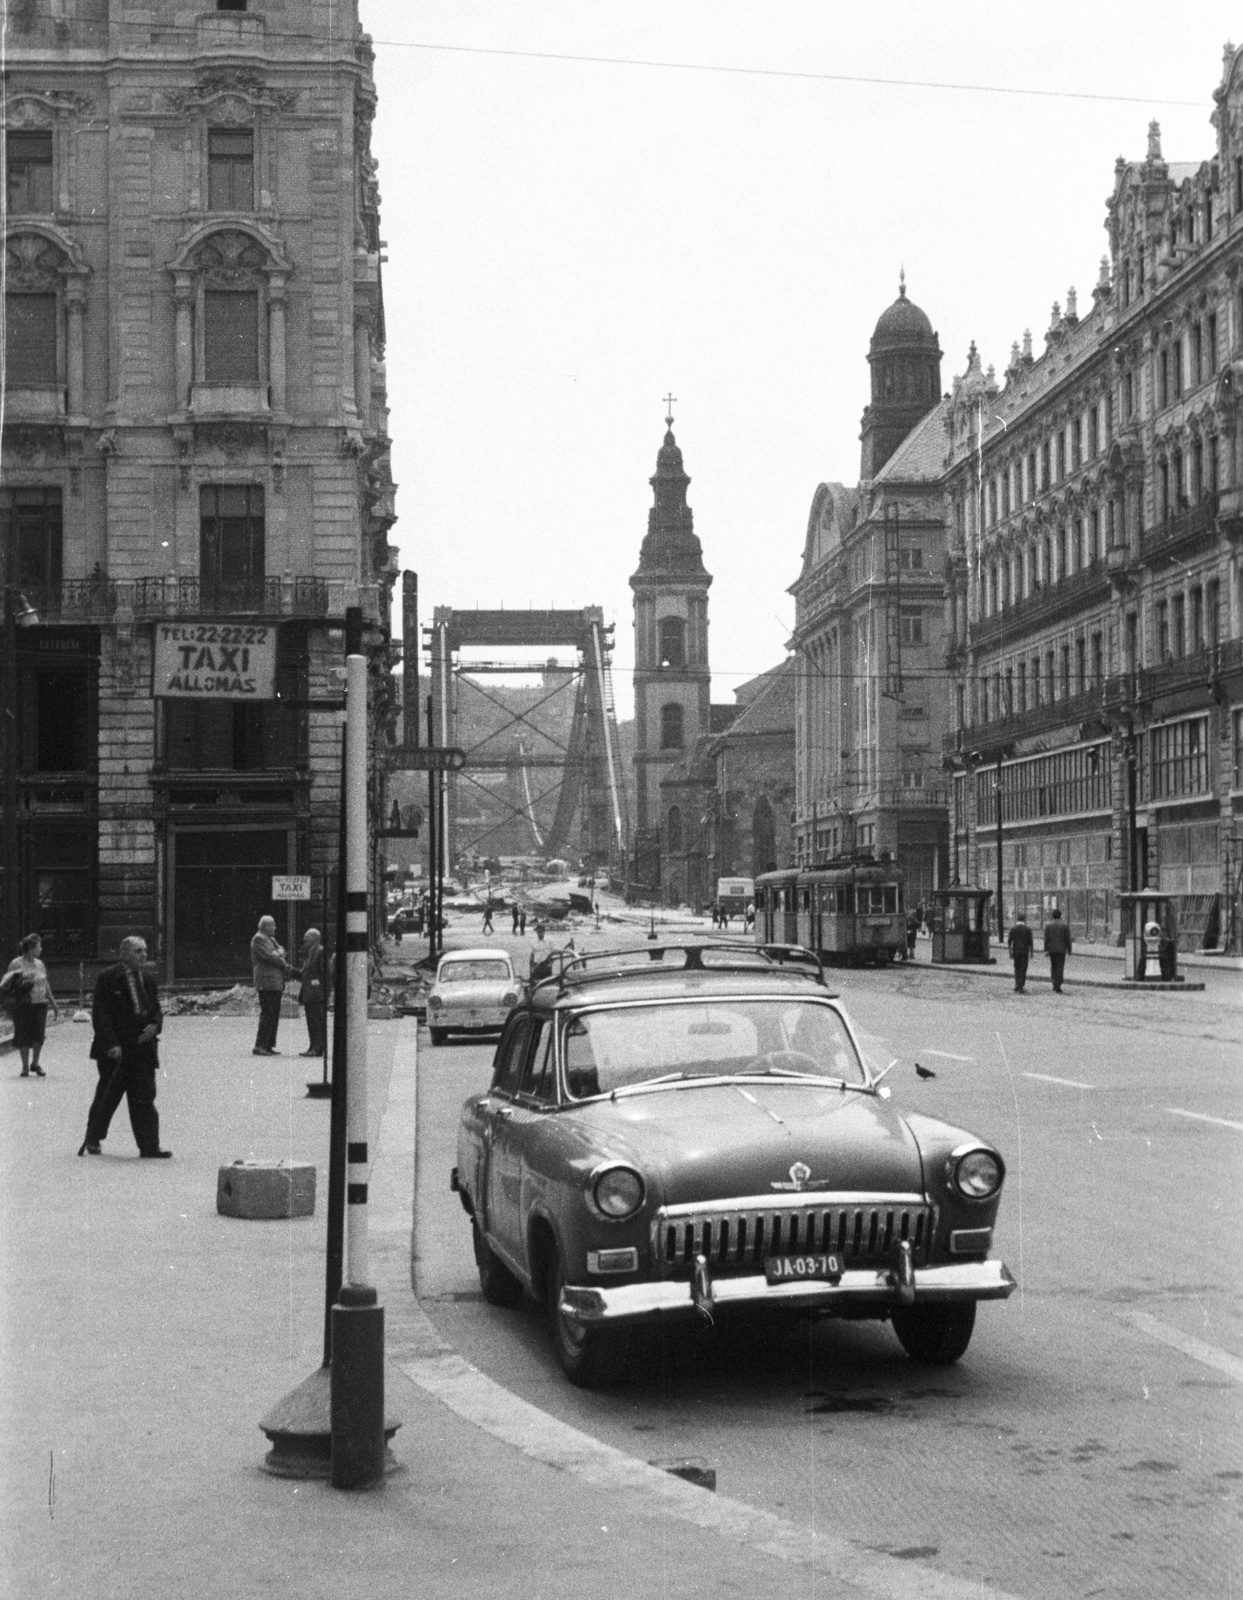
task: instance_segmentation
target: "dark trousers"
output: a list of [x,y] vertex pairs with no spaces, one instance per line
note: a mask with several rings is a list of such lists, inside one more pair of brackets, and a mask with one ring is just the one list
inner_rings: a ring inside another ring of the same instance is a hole
[[1027,952],[1016,951],[1013,956],[1015,989],[1016,992],[1023,992],[1028,968],[1029,956]]
[[326,1005],[324,1000],[307,999],[304,1003],[305,1018],[309,1039],[309,1049],[316,1054],[324,1055],[326,1048]]
[[1049,958],[1051,967],[1052,985],[1055,992],[1060,992],[1062,987],[1066,957],[1065,953],[1055,952],[1050,952]]
[[156,1090],[156,1073],[153,1065],[126,1063],[123,1057],[119,1064],[106,1057],[98,1062],[99,1082],[88,1116],[86,1138],[88,1142],[101,1142],[107,1135],[112,1117],[123,1098],[127,1098],[130,1123],[140,1153],[159,1149],[159,1117],[155,1108]]
[[275,1050],[283,991],[276,989],[259,989],[258,994],[260,1012],[258,1028],[255,1043],[256,1048]]

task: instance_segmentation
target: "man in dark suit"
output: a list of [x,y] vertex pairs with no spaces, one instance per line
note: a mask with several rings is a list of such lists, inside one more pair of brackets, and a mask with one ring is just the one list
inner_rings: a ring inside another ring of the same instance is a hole
[[319,929],[309,927],[304,936],[302,948],[303,963],[300,973],[299,1001],[303,1004],[309,1039],[309,1048],[301,1053],[305,1056],[324,1057],[326,1049],[326,993],[324,985],[324,953]]
[[1061,994],[1066,958],[1072,949],[1072,940],[1069,928],[1062,920],[1060,909],[1054,908],[1050,914],[1050,921],[1046,924],[1044,932],[1044,950],[1049,955],[1053,990]]
[[172,1153],[159,1147],[159,1118],[155,1108],[158,1056],[157,1039],[163,1025],[156,976],[146,969],[147,947],[143,939],[132,935],[121,942],[119,963],[102,971],[95,985],[92,1008],[94,1033],[90,1053],[98,1064],[99,1082],[88,1116],[86,1136],[78,1154],[99,1155],[113,1115],[122,1098],[128,1098],[129,1117],[141,1158],[166,1160]]
[[1033,935],[1026,922],[1025,912],[1019,911],[1009,933],[1007,943],[1013,962],[1015,992],[1021,993],[1025,992],[1025,983],[1029,961],[1033,948]]

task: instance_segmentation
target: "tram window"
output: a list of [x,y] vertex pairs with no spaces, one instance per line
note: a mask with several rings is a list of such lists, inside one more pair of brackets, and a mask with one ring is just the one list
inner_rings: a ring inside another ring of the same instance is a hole
[[849,885],[837,888],[837,906],[838,914],[845,915],[850,915],[854,913],[854,891],[852,886]]
[[898,909],[898,885],[885,885],[884,890],[884,909],[886,913],[895,914]]
[[802,904],[803,911],[810,911],[811,907],[811,895],[810,890],[804,889],[801,896]]

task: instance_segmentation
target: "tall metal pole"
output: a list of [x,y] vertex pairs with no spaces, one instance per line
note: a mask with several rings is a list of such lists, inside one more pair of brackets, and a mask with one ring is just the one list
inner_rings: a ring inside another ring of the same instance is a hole
[[[436,958],[438,946],[438,912],[436,900],[436,886],[438,859],[438,833],[436,772],[428,770],[428,877],[427,906],[429,946],[428,951],[429,961]],[[432,696],[428,695],[426,704],[428,747],[435,745]]]
[[2,922],[5,954],[10,956],[22,934],[19,885],[20,867],[17,820],[17,777],[19,761],[17,738],[17,674],[15,590],[7,583],[0,594],[3,605],[3,697],[0,714],[4,730],[0,745],[0,757],[3,761],[3,910]]
[[1005,940],[1003,904],[1002,874],[1003,860],[1003,772],[1002,757],[999,753],[995,783],[997,872],[996,895],[997,917],[997,934],[999,943]]
[[369,943],[367,873],[368,818],[367,661],[361,653],[347,657],[346,790],[346,935],[345,948],[348,1060],[346,1228],[347,1244],[346,1277],[332,1314],[330,1481],[334,1487],[354,1489],[380,1478],[384,1469],[384,1318],[375,1289],[369,1283],[368,1234],[368,1181],[370,1166],[367,1107],[367,970]]

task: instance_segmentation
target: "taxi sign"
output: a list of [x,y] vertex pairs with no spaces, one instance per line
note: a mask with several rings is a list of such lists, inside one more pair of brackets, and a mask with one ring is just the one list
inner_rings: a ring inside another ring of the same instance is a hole
[[390,749],[387,753],[387,765],[391,771],[458,771],[466,764],[466,753],[458,747],[424,746],[412,749]]
[[312,897],[310,875],[274,875],[272,879],[272,900],[277,901],[309,901]]

